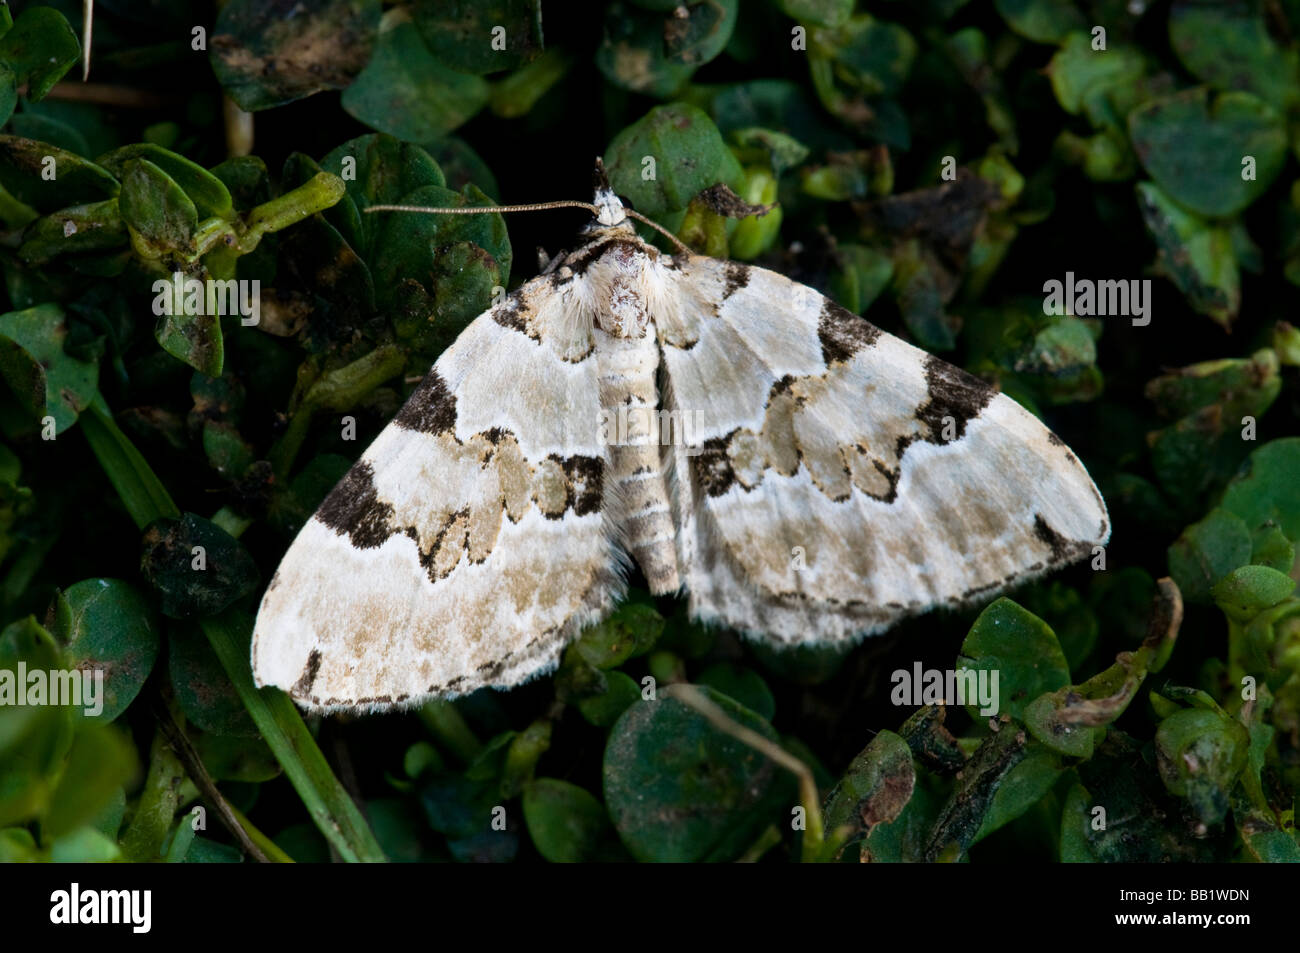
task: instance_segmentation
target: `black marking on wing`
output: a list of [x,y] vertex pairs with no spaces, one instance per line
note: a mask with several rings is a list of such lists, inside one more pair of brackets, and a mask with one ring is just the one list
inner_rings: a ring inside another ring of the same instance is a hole
[[845,309],[829,299],[825,299],[819,319],[818,334],[822,349],[823,360],[827,366],[847,361],[860,350],[873,346],[882,332],[872,324]]
[[347,535],[354,546],[360,549],[376,548],[384,543],[392,534],[390,523],[393,512],[392,505],[379,500],[373,480],[375,471],[367,461],[361,460],[354,465],[324,500],[316,513],[316,517],[324,524],[338,533]]
[[430,369],[394,419],[394,423],[404,429],[435,435],[453,431],[456,419],[456,399],[435,369]]

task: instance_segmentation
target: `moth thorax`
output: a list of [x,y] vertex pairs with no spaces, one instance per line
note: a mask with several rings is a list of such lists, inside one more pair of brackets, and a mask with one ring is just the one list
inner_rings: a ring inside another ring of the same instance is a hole
[[597,312],[597,322],[601,329],[612,336],[628,338],[642,338],[645,334],[650,318],[646,300],[632,277],[627,275],[616,275],[609,283],[606,307]]

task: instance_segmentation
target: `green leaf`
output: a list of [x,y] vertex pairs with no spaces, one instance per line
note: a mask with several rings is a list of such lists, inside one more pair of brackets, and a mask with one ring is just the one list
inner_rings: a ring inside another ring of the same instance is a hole
[[[788,773],[663,690],[657,700],[639,702],[628,709],[609,732],[604,761],[604,793],[609,812],[624,844],[639,861],[733,860],[762,828],[782,817],[793,793]],[[777,734],[766,721],[729,698],[706,687],[700,689],[733,720],[775,742]]]
[[[866,14],[859,14],[834,29],[818,30],[813,48],[814,62],[827,55],[834,64],[835,77],[855,93],[871,97],[894,97],[900,92],[910,73],[918,51],[918,44],[908,31],[897,24],[880,20]],[[837,92],[833,94],[824,84],[816,84],[827,108],[836,113],[845,113],[849,101]],[[818,67],[814,64],[814,81]]]
[[1252,550],[1250,529],[1242,519],[1222,508],[1216,508],[1200,521],[1188,526],[1168,550],[1169,571],[1181,590],[1184,600],[1190,603],[1208,604],[1211,600],[1213,587],[1233,570],[1249,563]]
[[538,851],[546,860],[557,863],[601,862],[616,859],[619,853],[613,828],[602,804],[583,788],[562,780],[551,778],[540,778],[528,783],[523,792],[523,810],[530,837]]
[[626,603],[602,621],[584,629],[573,643],[570,650],[595,667],[602,669],[614,668],[631,658],[643,655],[652,649],[664,630],[665,620],[652,606],[638,603]]
[[374,240],[385,224],[385,215],[364,215],[364,210],[373,204],[400,204],[407,195],[426,186],[446,186],[446,180],[438,163],[421,147],[384,134],[369,134],[349,140],[328,153],[321,161],[321,168],[340,177],[344,183],[346,196],[325,215],[350,245],[364,258],[373,260]]
[[1253,452],[1243,466],[1241,472],[1227,487],[1221,502],[1222,509],[1237,515],[1250,526],[1262,526],[1270,522],[1276,524],[1292,542],[1300,542],[1300,483],[1294,476],[1300,472],[1300,438],[1288,437],[1267,443]]
[[193,204],[200,218],[216,217],[229,218],[233,210],[232,196],[220,178],[183,156],[150,143],[140,143],[122,147],[98,158],[96,163],[119,179],[128,174],[131,160],[145,160],[177,184]]
[[257,731],[238,694],[208,641],[200,632],[189,627],[175,627],[168,644],[168,671],[177,702],[188,720],[205,731],[220,735],[232,734],[242,736],[254,735]]
[[898,819],[909,803],[917,782],[917,773],[908,743],[890,731],[880,731],[872,740],[850,763],[843,776],[826,797],[823,816],[829,840],[839,847],[861,836],[870,835],[878,825],[886,825]]
[[95,202],[118,195],[119,183],[110,173],[84,158],[46,143],[11,135],[0,135],[0,184],[13,198],[43,213],[71,206]]
[[1103,51],[1092,50],[1090,35],[1082,33],[1070,33],[1048,65],[1047,71],[1055,95],[1062,108],[1072,115],[1077,115],[1086,110],[1089,115],[1099,115],[1105,112],[1104,98],[1112,89],[1138,83],[1144,72],[1144,61],[1141,52],[1131,47],[1109,48]]
[[1172,49],[1190,73],[1219,90],[1243,90],[1254,93],[1280,110],[1286,110],[1300,99],[1300,54],[1294,47],[1280,48],[1269,34],[1262,5],[1247,3],[1211,4],[1174,0],[1169,13],[1169,38]]
[[188,258],[194,252],[194,238],[199,223],[195,204],[180,186],[158,166],[146,159],[132,159],[127,162],[123,176],[119,207],[122,219],[131,230],[137,248],[144,257],[157,259],[167,255]]
[[1072,31],[1085,30],[1089,27],[1083,15],[1072,0],[995,0],[995,6],[998,12],[1015,32],[1034,42],[1054,44],[1061,43]]
[[[605,152],[611,185],[618,194],[626,195],[640,212],[672,230],[679,224],[687,206],[698,193],[720,182],[738,190],[743,187],[743,169],[726,146],[718,129],[703,111],[686,103],[654,107],[642,118],[616,135]],[[653,160],[653,177],[645,174],[651,167],[647,159]]]
[[1143,182],[1136,186],[1139,208],[1159,250],[1158,263],[1186,298],[1191,307],[1227,328],[1237,316],[1241,303],[1240,278],[1229,230],[1211,225],[1202,218],[1183,209],[1153,183]]
[[[400,309],[395,321],[398,337],[426,358],[436,357],[472,319],[487,308],[492,300],[493,288],[506,286],[512,263],[512,252],[504,222],[498,213],[467,215],[406,215],[387,213],[375,239],[374,272],[378,306]],[[460,194],[435,186],[424,186],[403,197],[403,203],[439,207],[491,204],[485,195],[471,185]]]
[[894,264],[891,257],[870,246],[846,243],[839,245],[837,251],[842,266],[832,277],[828,290],[829,297],[841,303],[848,310],[856,314],[863,314],[889,285],[893,276]]
[[1252,535],[1252,546],[1251,563],[1270,567],[1285,574],[1290,574],[1295,562],[1295,546],[1276,525],[1270,524],[1257,528]]
[[32,223],[23,234],[23,242],[19,249],[19,256],[29,265],[44,265],[60,255],[100,252],[122,247],[127,244],[128,234],[119,214],[119,202],[115,199],[109,199],[102,202],[68,207],[41,218]]
[[117,718],[133,701],[151,672],[159,650],[160,622],[154,609],[134,587],[124,581],[96,578],[75,583],[58,595],[58,620],[51,632],[61,642],[72,665],[85,672],[103,672],[102,712],[85,717],[100,723],[108,723]]
[[94,820],[111,801],[121,788],[131,782],[138,769],[136,752],[128,734],[114,726],[91,724],[78,731],[61,772],[47,811],[41,820],[42,840],[54,840]]
[[95,455],[121,499],[137,528],[142,529],[151,522],[162,517],[180,517],[180,511],[139,452],[117,426],[103,398],[97,395],[83,419],[82,430]]
[[999,784],[972,843],[978,842],[1024,814],[1047,795],[1063,772],[1060,757],[1046,746],[1030,743],[1024,757],[1006,775]]
[[231,0],[221,6],[210,42],[210,59],[215,74],[229,96],[244,110],[255,112],[297,100],[324,90],[346,88],[368,63],[382,11],[379,0]]
[[483,78],[454,71],[430,54],[414,24],[404,23],[380,34],[371,61],[342,96],[342,105],[345,111],[366,125],[401,139],[424,142],[435,139],[455,129],[473,117],[489,100],[489,86]]
[[63,14],[51,7],[35,6],[22,11],[14,21],[12,26],[0,39],[0,57],[14,73],[17,84],[28,84],[27,97],[33,101],[40,101],[61,77],[81,58],[81,48],[76,36]]
[[776,706],[775,698],[763,678],[756,672],[745,666],[728,662],[717,662],[702,669],[695,680],[699,685],[706,685],[731,698],[768,721],[774,718]]
[[675,7],[664,27],[664,50],[671,61],[697,67],[714,59],[727,47],[736,24],[739,0],[698,0],[692,4]]
[[1231,618],[1237,621],[1245,622],[1263,610],[1278,604],[1291,595],[1296,587],[1296,581],[1284,573],[1263,565],[1247,565],[1235,569],[1213,586],[1212,595],[1219,607]]
[[1155,750],[1160,776],[1169,792],[1186,800],[1204,825],[1213,825],[1222,821],[1228,811],[1228,795],[1245,765],[1249,743],[1247,731],[1240,723],[1221,713],[1202,709],[1183,709],[1161,721],[1155,737]]
[[614,724],[625,710],[641,700],[641,689],[637,682],[625,673],[616,670],[604,673],[606,687],[603,692],[577,699],[577,706],[583,717],[594,726],[606,728]]
[[[109,863],[122,859],[121,850],[115,839],[100,832],[92,827],[86,826],[70,832],[55,840],[50,846],[50,861],[54,863]],[[3,856],[1,847],[0,856]]]
[[180,519],[164,518],[151,523],[144,534],[141,572],[160,595],[160,610],[167,617],[182,619],[215,615],[256,588],[258,580],[257,568],[240,543],[215,524],[192,513],[186,513]]
[[661,99],[671,97],[681,89],[694,71],[695,66],[673,59],[665,49],[664,35],[671,16],[640,9],[622,0],[614,0],[605,7],[602,42],[596,53],[595,62],[605,79],[616,87]]
[[811,25],[830,27],[838,26],[845,22],[853,12],[854,0],[778,0],[778,6],[789,17]]
[[1093,819],[1090,811],[1092,800],[1086,788],[1077,783],[1072,786],[1066,797],[1062,812],[1060,836],[1060,862],[1065,863],[1092,863],[1098,860],[1089,843],[1088,831]]
[[[1208,216],[1227,216],[1243,210],[1266,191],[1285,163],[1287,148],[1286,128],[1280,113],[1251,93],[1231,92],[1217,94],[1212,101],[1206,88],[1196,88],[1151,100],[1129,115],[1129,133],[1137,156],[1159,186],[1175,201],[1196,213]],[[1246,157],[1254,158],[1254,175],[1244,179]]]
[[48,303],[21,311],[13,311],[0,315],[0,372],[22,406],[40,426],[47,415],[53,418],[56,435],[66,432],[95,398],[98,375],[98,365],[72,357],[64,350],[70,329],[65,314],[58,304]]
[[537,57],[543,49],[542,17],[540,0],[417,0],[412,9],[413,20],[431,54],[452,69],[465,73],[482,74],[517,68]]
[[[1020,721],[1029,702],[1046,692],[1053,691],[1069,684],[1069,671],[1064,655],[1053,631],[1046,623],[1011,600],[1003,597],[988,606],[976,620],[962,644],[959,667],[988,672],[990,684],[997,678],[997,714],[1008,714],[1015,720]],[[966,704],[973,718],[981,718],[978,704]]]
[[[7,626],[0,633],[0,696],[6,700],[0,707],[0,827],[29,821],[46,811],[61,767],[72,742],[72,712],[68,706],[30,703],[36,700],[31,694],[37,688],[29,677],[32,672],[52,672],[64,669],[64,659],[50,634],[30,616]],[[19,683],[20,664],[29,675],[26,686]],[[20,691],[28,704],[17,705]]]
[[1171,648],[1165,644],[1167,634],[1161,633],[1159,637],[1150,640],[1136,653],[1120,653],[1113,665],[1079,685],[1066,687],[1041,695],[1025,707],[1024,723],[1032,735],[1047,749],[1068,757],[1085,759],[1092,756],[1095,744],[1105,736],[1107,726],[1114,722],[1126,711],[1146,676],[1149,666],[1162,667]]

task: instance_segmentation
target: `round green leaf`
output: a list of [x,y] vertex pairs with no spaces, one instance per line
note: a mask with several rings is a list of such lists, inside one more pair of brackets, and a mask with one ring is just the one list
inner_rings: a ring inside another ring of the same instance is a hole
[[654,108],[643,118],[616,135],[606,151],[606,161],[612,186],[617,193],[628,197],[639,211],[669,228],[669,213],[675,213],[678,221],[691,200],[701,191],[721,182],[735,189],[743,188],[743,169],[725,144],[718,129],[705,113],[691,105],[676,103]]
[[1221,503],[1222,508],[1239,516],[1250,526],[1260,526],[1272,521],[1294,542],[1300,541],[1300,471],[1300,437],[1289,437],[1269,442],[1252,453],[1238,476],[1227,487]]
[[257,587],[258,577],[256,565],[239,542],[214,523],[187,512],[181,519],[166,518],[153,522],[144,533],[141,572],[161,595],[161,612],[172,618],[188,618],[215,615],[236,600],[252,592]]
[[38,423],[47,415],[54,418],[56,435],[65,432],[95,397],[98,379],[98,365],[72,357],[63,349],[69,328],[65,315],[59,304],[50,303],[0,315],[0,372],[24,408],[30,412]]
[[138,590],[122,580],[96,578],[84,580],[69,587],[59,597],[59,623],[54,633],[61,641],[72,664],[83,671],[103,671],[103,709],[93,720],[104,723],[115,720],[134,699],[152,670],[159,650],[160,621],[155,610]]
[[[1128,118],[1130,136],[1137,156],[1161,188],[1176,201],[1194,211],[1207,216],[1229,216],[1247,207],[1267,190],[1285,163],[1287,148],[1286,127],[1280,114],[1263,100],[1247,92],[1220,93],[1211,102],[1209,90],[1197,87],[1152,100],[1133,111]],[[1248,157],[1254,160],[1253,177],[1243,178]]]
[[451,70],[431,55],[414,24],[403,23],[380,35],[371,61],[342,96],[342,104],[345,111],[370,127],[403,139],[418,142],[433,140],[466,122],[486,104],[489,96],[489,86],[483,78]]
[[[664,689],[654,701],[640,701],[626,710],[609,734],[604,757],[604,793],[609,812],[624,843],[638,860],[684,862],[733,859],[765,826],[787,814],[793,787],[790,775],[755,750],[714,725]],[[775,741],[776,733],[766,721],[728,697],[704,686],[700,689],[733,720]]]
[[327,89],[341,89],[349,85],[369,60],[381,13],[380,0],[231,0],[221,6],[210,44],[210,61],[220,83],[242,110],[257,111],[288,103]]
[[539,853],[549,861],[557,863],[574,863],[612,859],[616,845],[613,830],[603,805],[586,790],[568,782],[552,778],[538,778],[528,783],[523,792],[523,811],[529,834]]
[[1288,597],[1296,588],[1296,581],[1284,573],[1263,565],[1247,565],[1234,570],[1213,587],[1212,593],[1216,602],[1224,612],[1234,619],[1245,621],[1264,609],[1277,604]]
[[615,670],[605,673],[606,687],[602,693],[578,699],[577,704],[579,711],[588,722],[599,727],[607,727],[613,724],[626,709],[641,699],[641,689],[637,682],[623,672]]
[[372,253],[373,238],[384,223],[383,215],[364,215],[364,210],[374,204],[399,204],[406,195],[425,186],[445,186],[446,182],[439,164],[420,146],[380,133],[356,137],[335,148],[321,160],[321,168],[343,178],[346,190],[345,198],[324,214],[362,258],[369,259]]
[[1205,604],[1211,602],[1211,590],[1222,578],[1235,569],[1249,563],[1252,551],[1250,529],[1241,518],[1222,508],[1215,508],[1204,519],[1188,526],[1168,550],[1169,573],[1178,585],[1185,602]]
[[1188,71],[1219,90],[1241,89],[1254,93],[1283,111],[1300,99],[1300,54],[1292,45],[1284,50],[1269,35],[1262,4],[1242,3],[1209,3],[1178,0],[1171,5],[1168,24],[1171,47]]
[[1218,824],[1227,814],[1229,793],[1246,764],[1249,741],[1246,729],[1237,721],[1219,712],[1202,709],[1182,709],[1162,721],[1155,735],[1155,749],[1160,776],[1170,793],[1187,799],[1192,809],[1206,825]]
[[1062,42],[1071,31],[1086,30],[1087,24],[1083,15],[1072,0],[995,0],[995,6],[998,12],[1015,32],[1035,42],[1056,44]]
[[51,6],[33,6],[20,14],[0,40],[0,59],[6,63],[16,76],[19,84],[28,83],[27,97],[34,101],[42,99],[59,79],[80,59],[81,51],[76,35],[64,15]]
[[543,46],[541,0],[424,0],[414,4],[412,10],[413,20],[430,52],[452,69],[473,74],[483,74],[516,68],[538,56]]
[[256,735],[256,728],[228,676],[210,644],[201,631],[176,627],[169,641],[168,660],[170,680],[178,702],[187,719],[206,732],[247,736]]
[[[1044,621],[1004,596],[988,606],[976,620],[962,645],[964,667],[998,673],[997,692],[997,713],[1008,714],[1017,721],[1023,720],[1024,707],[1040,695],[1069,684],[1069,669],[1063,652],[1053,631]],[[980,719],[979,704],[967,704],[973,718]]]

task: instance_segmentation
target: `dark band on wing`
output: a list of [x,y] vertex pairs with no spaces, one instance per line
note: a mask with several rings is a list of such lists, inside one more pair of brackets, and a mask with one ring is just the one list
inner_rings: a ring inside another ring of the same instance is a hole
[[456,419],[456,399],[436,370],[431,369],[398,413],[393,422],[402,428],[434,435],[453,431]]

